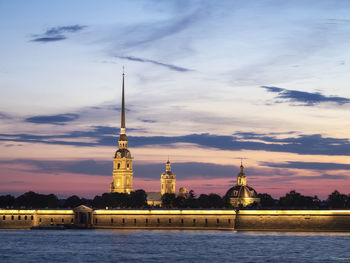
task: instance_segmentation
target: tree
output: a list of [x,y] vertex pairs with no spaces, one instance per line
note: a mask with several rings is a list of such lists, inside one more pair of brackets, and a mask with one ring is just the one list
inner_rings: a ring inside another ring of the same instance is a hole
[[168,208],[172,208],[174,207],[175,199],[176,198],[175,194],[171,194],[165,193],[167,194],[162,195],[162,207]]
[[131,202],[130,206],[134,208],[142,208],[146,206],[147,206],[147,195],[145,191],[143,190],[137,190],[133,192],[132,192],[130,196]]
[[83,204],[83,202],[78,196],[74,195],[66,199],[63,205],[63,207],[69,208],[73,208]]
[[5,196],[0,196],[0,208],[10,208],[14,206],[15,197],[14,197],[11,195],[3,195]]
[[278,204],[279,202],[279,206],[289,208],[316,208],[319,206],[320,200],[316,197],[318,196],[312,197],[308,196],[304,196],[294,190],[292,190],[283,197],[280,198]]
[[272,197],[272,196],[266,193],[262,193],[264,194],[258,194],[258,198],[260,198],[260,206],[263,208],[267,208],[276,206],[275,205],[275,201]]
[[327,200],[327,203],[330,208],[345,208],[347,204],[348,198],[346,195],[340,193],[340,192],[336,190],[330,195],[329,196]]
[[60,203],[56,195],[52,194],[47,195],[39,194],[31,191],[23,194],[15,199],[14,204],[15,207],[19,208],[23,207],[28,208],[56,208],[60,207]]

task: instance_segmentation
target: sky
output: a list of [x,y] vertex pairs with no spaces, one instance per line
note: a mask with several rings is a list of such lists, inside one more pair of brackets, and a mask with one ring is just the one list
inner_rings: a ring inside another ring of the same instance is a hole
[[126,121],[129,149],[134,158],[134,188],[160,192],[160,178],[169,155],[173,171],[177,176],[177,188],[185,187],[198,193],[217,193],[222,195],[235,184],[242,158],[248,183],[259,193],[268,193],[277,198],[292,190],[324,199],[336,189],[345,194],[350,194],[350,119],[348,115],[350,108],[350,2],[345,0],[280,1],[276,0],[197,1],[173,0],[88,1],[0,0],[0,95],[0,194],[18,195],[30,190],[42,193],[54,193],[63,198],[75,194],[85,197],[91,197],[108,191],[112,178],[112,164],[117,145],[120,123],[122,68],[125,67],[126,107]]

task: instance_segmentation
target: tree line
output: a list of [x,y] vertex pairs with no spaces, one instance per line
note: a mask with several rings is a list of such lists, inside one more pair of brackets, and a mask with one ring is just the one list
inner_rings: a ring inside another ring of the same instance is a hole
[[[119,193],[106,193],[96,196],[92,199],[81,198],[75,195],[71,196],[66,199],[59,199],[55,194],[39,194],[31,191],[23,194],[17,197],[10,195],[4,195],[0,196],[0,208],[32,209],[41,208],[73,208],[80,205],[85,205],[90,207],[102,209],[111,208],[151,208],[147,204],[147,193],[143,190],[137,190],[129,194]],[[336,190],[331,193],[326,200],[321,201],[317,196],[305,196],[293,190],[276,200],[268,193],[258,194],[261,203],[254,203],[245,209],[350,209],[350,195],[343,194]],[[177,196],[173,194],[166,194],[162,196],[162,207],[167,208],[196,208],[211,209],[232,208],[227,197],[222,197],[216,194],[201,194],[197,197],[192,189],[187,196]]]

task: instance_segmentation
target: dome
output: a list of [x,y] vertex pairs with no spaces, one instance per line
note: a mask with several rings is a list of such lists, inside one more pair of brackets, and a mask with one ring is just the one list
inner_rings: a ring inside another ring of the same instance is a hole
[[226,196],[226,197],[231,198],[257,198],[257,192],[251,187],[247,185],[235,185],[227,191]]
[[117,157],[120,158],[131,158],[131,155],[128,149],[118,149],[116,152],[114,157],[117,158]]

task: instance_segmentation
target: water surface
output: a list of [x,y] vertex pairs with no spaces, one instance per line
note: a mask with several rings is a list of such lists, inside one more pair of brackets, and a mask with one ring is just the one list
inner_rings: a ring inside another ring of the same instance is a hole
[[289,262],[350,262],[350,233],[288,233],[216,231],[198,231],[116,230],[64,230],[60,231],[46,230],[0,230],[0,262],[34,262],[38,263],[45,262],[159,262]]

